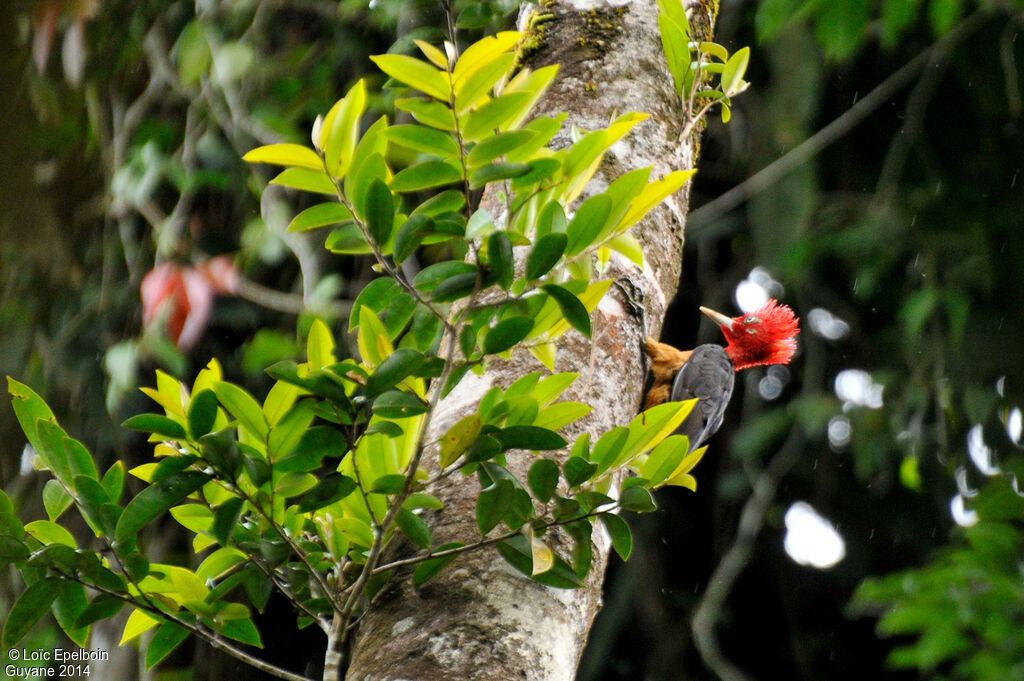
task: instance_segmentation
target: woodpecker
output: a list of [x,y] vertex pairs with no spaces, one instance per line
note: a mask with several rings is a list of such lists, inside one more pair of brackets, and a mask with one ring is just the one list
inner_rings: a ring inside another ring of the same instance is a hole
[[790,363],[796,348],[796,336],[799,332],[799,321],[788,306],[771,300],[755,312],[732,318],[705,307],[699,309],[719,325],[727,341],[727,345],[705,344],[688,351],[682,351],[647,336],[644,350],[651,359],[653,382],[647,395],[645,410],[669,400],[676,401],[699,398],[698,403],[676,432],[688,436],[691,451],[710,438],[720,427],[733,390],[736,372],[753,366]]

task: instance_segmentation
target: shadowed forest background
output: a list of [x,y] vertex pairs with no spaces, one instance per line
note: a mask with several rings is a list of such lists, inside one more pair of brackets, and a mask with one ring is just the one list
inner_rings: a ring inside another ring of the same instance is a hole
[[[659,511],[634,519],[637,549],[630,563],[612,562],[601,612],[579,672],[580,681],[724,679],[1024,679],[1024,499],[1017,479],[1024,473],[1024,238],[1024,130],[1022,90],[1024,4],[951,0],[856,0],[829,3],[761,0],[722,3],[715,39],[732,50],[751,45],[750,90],[738,97],[729,126],[712,119],[704,139],[686,233],[684,278],[661,339],[683,348],[720,339],[696,309],[703,304],[732,315],[770,295],[792,306],[803,321],[799,354],[791,366],[742,373],[724,425],[697,471],[699,491],[662,490]],[[185,379],[217,356],[229,377],[259,393],[270,384],[264,367],[302,353],[305,330],[316,315],[342,330],[351,299],[372,276],[367,261],[325,253],[322,232],[285,232],[301,201],[283,190],[260,195],[269,171],[244,165],[240,156],[258,144],[304,140],[310,123],[371,67],[367,55],[409,49],[415,37],[437,42],[444,36],[437,4],[410,0],[341,1],[13,0],[0,9],[3,97],[0,116],[0,371],[32,386],[49,401],[67,431],[91,445],[102,468],[118,457],[135,466],[149,458],[143,438],[116,425],[149,406],[137,387],[150,384],[157,367]],[[212,262],[233,263],[231,295],[217,295],[214,276],[181,312],[187,331],[143,325],[142,279],[161,262],[198,270]],[[34,504],[44,479],[23,462],[24,439],[11,409],[0,408],[0,483],[16,502]],[[513,25],[517,5],[503,1],[459,4],[462,41]],[[151,678],[242,678],[188,647],[158,668]],[[843,541],[837,563],[816,567],[792,509],[828,522],[810,544]],[[316,644],[277,612],[263,626],[284,657]],[[38,648],[56,644],[56,628],[45,620],[34,633]],[[20,585],[5,571],[0,588],[4,613]],[[186,554],[183,540],[161,533],[164,555]],[[393,103],[383,94],[370,107],[393,117]]]

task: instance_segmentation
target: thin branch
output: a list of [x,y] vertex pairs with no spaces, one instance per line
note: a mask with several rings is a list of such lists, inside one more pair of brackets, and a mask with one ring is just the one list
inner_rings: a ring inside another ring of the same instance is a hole
[[754,550],[754,545],[762,527],[769,507],[773,501],[778,484],[799,459],[803,444],[803,436],[799,428],[794,428],[783,446],[754,482],[752,494],[745,503],[741,514],[736,537],[733,543],[719,562],[708,581],[708,587],[696,609],[692,623],[694,641],[705,664],[723,681],[751,681],[749,677],[724,656],[719,647],[715,629],[726,600],[739,576],[746,567]]
[[323,312],[334,317],[343,318],[350,314],[353,302],[345,300],[324,302],[314,306],[308,306],[302,296],[282,292],[266,287],[247,279],[242,278],[239,283],[236,293],[239,297],[271,310],[298,315],[310,309]]
[[987,17],[985,11],[979,10],[960,23],[952,30],[931,46],[920,53],[887,78],[866,96],[860,99],[841,115],[802,143],[740,184],[699,208],[690,212],[687,218],[687,228],[690,235],[694,234],[707,227],[712,221],[778,182],[786,175],[809,161],[830,145],[839,140],[894,96],[899,90],[903,89],[932,58],[936,51],[946,51],[978,29]]

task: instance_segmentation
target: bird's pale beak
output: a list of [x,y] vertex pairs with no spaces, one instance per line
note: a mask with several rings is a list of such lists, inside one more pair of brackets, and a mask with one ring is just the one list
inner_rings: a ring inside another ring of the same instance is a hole
[[698,309],[720,326],[732,329],[733,321],[730,317],[706,307],[703,306]]

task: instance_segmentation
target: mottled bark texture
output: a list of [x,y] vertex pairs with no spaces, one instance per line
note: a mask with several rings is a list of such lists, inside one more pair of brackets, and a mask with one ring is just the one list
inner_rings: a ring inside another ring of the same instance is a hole
[[[560,590],[535,584],[510,568],[491,546],[462,556],[421,589],[413,589],[408,574],[399,575],[362,621],[355,637],[348,681],[438,680],[569,681],[573,678],[593,619],[601,604],[601,587],[610,544],[600,527],[593,532],[597,545],[592,573],[580,590]],[[684,123],[660,43],[655,0],[628,3],[545,1],[543,7],[525,7],[519,27],[529,33],[522,61],[530,67],[561,63],[559,77],[540,105],[540,113],[570,112],[569,123],[588,130],[605,126],[618,115],[632,110],[652,115],[613,147],[589,191],[600,191],[615,178],[638,167],[654,166],[652,179],[676,169],[693,167],[696,140],[679,140]],[[640,409],[645,372],[640,343],[645,332],[656,336],[679,279],[688,189],[668,199],[634,230],[645,247],[645,271],[622,258],[614,258],[609,276],[619,279],[623,287],[613,287],[594,314],[593,344],[574,331],[558,342],[558,371],[576,371],[582,375],[565,397],[594,405],[592,415],[567,434],[572,439],[585,429],[595,439],[614,426],[627,424]],[[494,362],[483,376],[469,375],[441,404],[426,441],[434,441],[459,419],[475,410],[480,399],[492,385],[504,386],[541,366],[526,352],[516,352],[510,361]],[[436,542],[476,540],[474,507],[479,488],[475,477],[449,476],[437,493],[445,500],[446,509],[433,520]],[[688,14],[701,39],[708,39],[713,7],[687,2]],[[509,468],[523,476],[533,458],[527,453],[511,454]],[[623,291],[631,291],[643,307],[647,325],[629,306]],[[539,24],[535,15],[551,15]],[[568,144],[567,134],[555,143]]]

